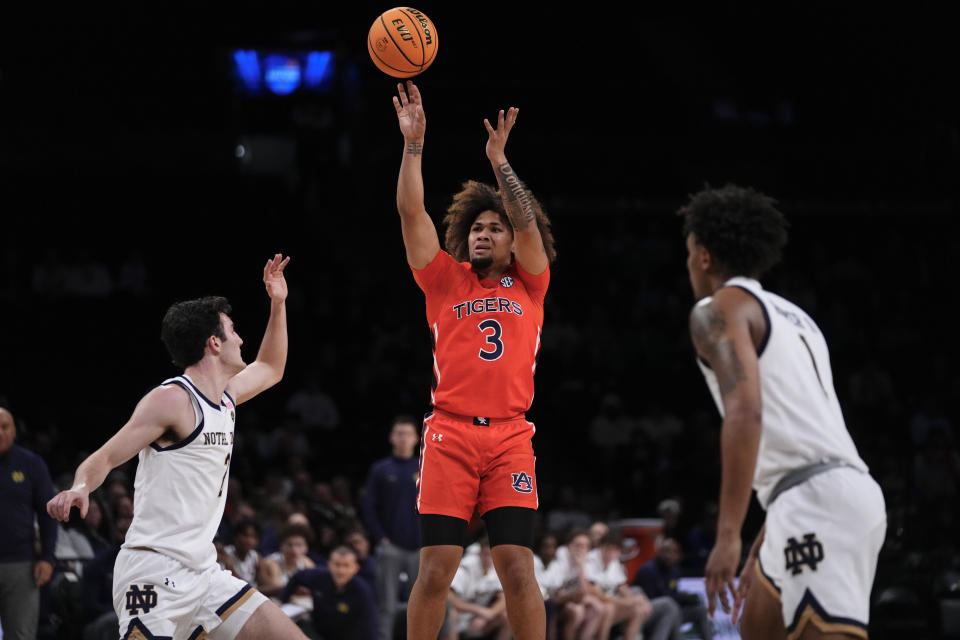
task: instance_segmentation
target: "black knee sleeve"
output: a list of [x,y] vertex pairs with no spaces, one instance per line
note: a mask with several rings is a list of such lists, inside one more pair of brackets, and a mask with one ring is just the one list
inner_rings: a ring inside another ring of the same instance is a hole
[[482,516],[485,523],[491,548],[504,544],[511,544],[534,549],[534,535],[536,511],[525,507],[500,507],[489,511]]
[[422,546],[449,545],[454,545],[465,547],[467,542],[467,522],[459,518],[435,514],[420,514],[420,523]]

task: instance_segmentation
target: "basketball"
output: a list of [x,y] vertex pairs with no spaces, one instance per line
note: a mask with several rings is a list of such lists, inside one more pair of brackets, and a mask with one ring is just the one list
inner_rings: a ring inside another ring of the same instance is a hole
[[429,67],[436,57],[438,43],[436,30],[432,21],[424,13],[409,7],[396,7],[383,12],[373,23],[368,34],[368,51],[373,62],[381,71],[395,78],[408,78],[418,75]]

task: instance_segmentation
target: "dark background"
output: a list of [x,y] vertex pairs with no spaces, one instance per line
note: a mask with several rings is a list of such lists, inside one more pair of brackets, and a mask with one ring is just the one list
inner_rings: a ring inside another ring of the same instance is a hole
[[[679,497],[690,525],[718,489],[718,418],[696,366],[685,329],[691,298],[677,208],[702,186],[737,182],[773,195],[791,222],[791,243],[765,285],[806,307],[830,340],[835,381],[851,431],[887,497],[891,527],[878,582],[921,584],[928,599],[935,569],[957,566],[957,392],[951,305],[960,160],[955,35],[947,17],[917,9],[908,16],[817,6],[762,14],[728,1],[696,15],[628,9],[596,2],[571,9],[419,5],[437,26],[440,53],[419,78],[428,121],[424,160],[427,208],[437,220],[464,179],[494,180],[484,153],[483,119],[510,105],[522,109],[507,149],[512,165],[545,204],[558,241],[533,408],[542,510],[558,509],[563,486],[573,488],[579,507],[599,518],[651,516],[664,497]],[[158,338],[161,314],[175,300],[215,293],[230,297],[247,359],[254,358],[269,307],[259,279],[264,261],[278,251],[294,256],[288,269],[290,354],[285,381],[244,408],[239,434],[291,430],[305,435],[310,450],[291,452],[319,479],[343,475],[360,485],[370,461],[387,454],[386,430],[394,413],[421,414],[428,406],[430,351],[422,298],[405,264],[394,199],[402,143],[390,100],[396,85],[369,62],[363,40],[381,5],[240,3],[215,10],[177,6],[11,15],[0,27],[0,392],[21,422],[21,441],[44,453],[55,477],[67,473],[124,422],[140,396],[174,371]],[[247,96],[238,91],[230,56],[236,48],[333,50],[335,75],[327,93]],[[336,424],[309,429],[287,410],[287,399],[313,379],[340,411]],[[234,476],[253,488],[263,467],[287,469],[286,453],[265,459],[242,434]],[[600,414],[631,433],[624,446],[605,446],[591,437]],[[751,538],[762,516],[754,504],[744,535]]]

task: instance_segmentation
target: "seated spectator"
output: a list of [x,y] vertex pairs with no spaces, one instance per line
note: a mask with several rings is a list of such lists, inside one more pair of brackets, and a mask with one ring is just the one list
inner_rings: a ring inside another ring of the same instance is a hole
[[594,638],[606,612],[606,606],[595,594],[588,581],[585,571],[585,562],[590,549],[590,540],[588,532],[584,529],[575,529],[571,534],[564,553],[558,549],[557,557],[543,574],[543,582],[556,609],[556,635],[563,640]]
[[98,497],[91,496],[86,518],[81,518],[78,510],[73,511],[68,521],[64,523],[57,523],[58,529],[57,541],[54,554],[57,560],[59,569],[75,574],[78,578],[82,577],[84,564],[90,560],[98,553],[109,548],[112,544],[98,532],[103,522],[103,512]]
[[303,525],[287,525],[279,530],[278,535],[280,550],[265,558],[276,565],[277,569],[274,575],[274,580],[262,583],[259,588],[264,594],[271,596],[279,594],[286,585],[292,575],[302,570],[315,568],[315,563],[308,555],[309,546],[313,539],[313,534],[311,530]]
[[704,640],[713,640],[713,627],[707,615],[707,609],[701,602],[697,595],[678,592],[677,587],[680,576],[681,549],[679,543],[671,538],[664,538],[659,543],[657,556],[640,567],[635,575],[632,585],[640,587],[649,598],[654,599],[668,597],[674,600],[680,608],[682,622],[693,622]]
[[305,527],[311,531],[312,538],[306,555],[314,562],[315,566],[325,565],[327,561],[327,557],[316,549],[316,535],[309,519],[306,514],[300,511],[295,511],[287,517],[286,525],[299,525]]
[[260,529],[258,524],[252,519],[238,522],[235,528],[234,544],[225,546],[223,560],[226,569],[230,570],[235,576],[253,586],[259,588],[260,584],[273,585],[278,581],[278,569],[275,563],[271,561],[265,561],[256,549],[259,545]]
[[493,564],[492,555],[488,539],[484,536],[480,539],[478,553],[465,555],[453,579],[448,599],[453,608],[456,621],[454,627],[462,637],[471,638],[492,637],[496,640],[507,640],[512,636],[506,613],[505,601],[500,581]]
[[637,640],[640,636],[642,626],[651,616],[653,612],[650,602],[644,594],[632,593],[628,590],[626,574],[620,559],[622,542],[618,533],[608,531],[600,538],[598,546],[588,553],[585,569],[586,579],[596,587],[595,595],[605,604],[605,611],[597,636],[598,640],[609,640],[613,626],[623,623],[623,640]]
[[120,503],[112,533],[111,545],[100,551],[85,564],[81,583],[82,607],[86,616],[82,634],[82,640],[117,640],[119,621],[113,604],[113,575],[115,561],[133,518],[132,503],[126,507]]
[[292,575],[280,596],[281,602],[290,602],[293,595],[302,587],[308,589],[313,601],[311,620],[312,632],[325,640],[377,640],[377,605],[373,590],[366,582],[357,576],[359,569],[355,552],[348,546],[337,546],[330,554],[328,566],[302,570]]
[[344,538],[344,542],[354,550],[357,556],[359,567],[358,576],[364,579],[377,593],[377,581],[378,569],[376,559],[370,553],[371,546],[365,530],[360,525],[356,525],[345,534]]
[[556,534],[548,533],[542,536],[537,546],[537,550],[533,557],[535,576],[545,602],[547,636],[548,640],[554,640],[556,636],[556,604],[550,594],[550,590],[545,580],[545,573],[556,557],[558,543]]
[[552,533],[546,533],[540,540],[535,557],[535,566],[539,560],[543,569],[547,569],[557,556],[558,544],[558,539],[556,534]]
[[588,533],[590,537],[591,545],[591,549],[596,549],[599,547],[604,536],[611,532],[609,527],[604,521],[596,521],[588,528]]

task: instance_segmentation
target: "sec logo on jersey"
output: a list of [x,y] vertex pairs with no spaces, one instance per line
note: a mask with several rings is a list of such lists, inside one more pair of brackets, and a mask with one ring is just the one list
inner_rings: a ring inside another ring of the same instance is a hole
[[500,281],[501,286],[508,288],[513,286],[514,282],[513,278],[510,276],[503,276]]

